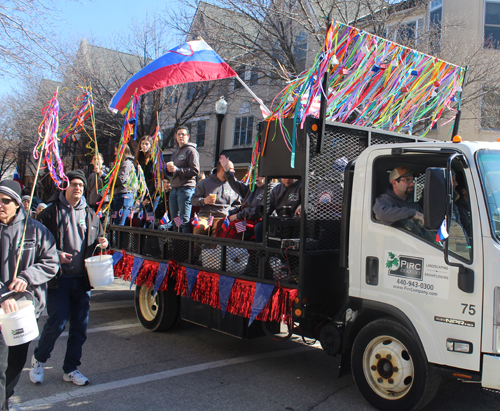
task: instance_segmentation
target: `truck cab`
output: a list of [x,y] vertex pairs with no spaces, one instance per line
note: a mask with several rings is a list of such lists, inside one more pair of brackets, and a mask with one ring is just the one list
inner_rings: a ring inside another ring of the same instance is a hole
[[[498,176],[500,168],[500,147],[497,143],[463,142],[421,142],[417,144],[402,144],[395,147],[384,145],[370,147],[361,153],[351,171],[352,183],[348,242],[349,296],[358,307],[362,328],[358,325],[352,352],[352,364],[356,382],[366,397],[378,396],[370,401],[381,409],[388,409],[387,404],[399,399],[403,405],[405,397],[417,386],[421,389],[421,398],[435,387],[438,375],[444,373],[466,381],[480,381],[483,387],[500,390],[500,343],[498,330],[500,278],[497,273],[500,250]],[[426,219],[449,222],[447,239],[436,237],[440,227],[426,220],[424,226],[414,219],[402,220],[389,225],[383,223],[374,211],[375,201],[392,189],[389,179],[391,170],[403,165],[415,174],[401,183],[412,187],[411,199],[421,203]],[[461,221],[456,204],[460,198],[465,214]],[[432,171],[441,178],[432,179]]]

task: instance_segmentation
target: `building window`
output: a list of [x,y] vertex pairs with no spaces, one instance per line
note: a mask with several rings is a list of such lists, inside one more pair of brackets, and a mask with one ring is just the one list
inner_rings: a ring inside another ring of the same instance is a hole
[[484,34],[484,47],[497,49],[500,48],[500,2],[498,1],[485,1]]
[[483,88],[483,95],[481,105],[481,127],[485,128],[496,129],[500,129],[500,94],[498,89],[492,88]]
[[235,124],[234,141],[233,146],[239,146],[250,145],[252,142],[253,120],[253,116],[237,118],[236,117]]
[[417,44],[417,40],[424,29],[424,19],[422,18],[416,20],[404,22],[397,26],[387,27],[385,31],[385,37],[388,39],[400,44],[414,48]]
[[200,121],[197,123],[197,127],[196,142],[198,147],[203,147],[205,144],[205,135],[206,125],[206,121]]
[[[258,71],[256,67],[251,68],[247,66],[241,66],[235,70],[239,77],[246,83],[250,85],[254,85],[258,84]],[[234,89],[236,90],[242,88],[243,86],[239,80],[235,78],[234,83]]]
[[440,52],[441,33],[442,27],[442,6],[443,0],[432,0],[429,5],[429,30],[431,33],[430,48],[431,46],[431,54],[434,54]]

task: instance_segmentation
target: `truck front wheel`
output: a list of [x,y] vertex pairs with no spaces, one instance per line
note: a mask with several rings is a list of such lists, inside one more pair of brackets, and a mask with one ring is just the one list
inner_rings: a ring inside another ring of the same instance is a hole
[[440,377],[428,363],[425,354],[410,332],[401,324],[388,318],[383,318],[366,325],[358,334],[353,344],[351,361],[354,380],[359,390],[368,402],[379,409],[389,411],[420,410],[432,400],[439,387]]
[[143,285],[136,287],[135,294],[135,307],[137,316],[141,324],[147,329],[151,331],[163,331],[174,327],[180,320],[180,297],[172,290],[162,291],[158,291],[156,295],[153,295],[154,288]]

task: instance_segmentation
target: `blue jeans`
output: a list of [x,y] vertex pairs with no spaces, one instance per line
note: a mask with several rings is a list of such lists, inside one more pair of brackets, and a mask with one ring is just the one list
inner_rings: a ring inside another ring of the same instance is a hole
[[84,277],[71,277],[61,276],[58,289],[48,289],[47,296],[47,306],[48,318],[41,333],[38,345],[34,352],[35,358],[41,362],[46,362],[49,358],[57,339],[64,330],[67,322],[69,321],[69,334],[68,338],[65,358],[63,364],[63,369],[64,373],[69,373],[76,370],[81,363],[82,347],[87,337],[87,328],[89,319],[90,301],[90,291],[86,291],[86,283]]
[[172,221],[175,217],[180,216],[183,220],[184,224],[180,227],[180,231],[184,233],[189,233],[191,232],[189,223],[190,221],[192,205],[191,203],[191,199],[194,193],[195,189],[194,187],[181,187],[179,188],[175,188],[170,191],[169,202],[169,209]]
[[[118,225],[125,225],[125,222],[128,217],[130,213],[130,210],[133,205],[133,201],[134,201],[132,193],[121,193],[119,194],[115,194],[113,199],[112,210],[117,212],[117,217],[113,220],[113,224]],[[119,215],[122,208],[123,210],[122,216]]]

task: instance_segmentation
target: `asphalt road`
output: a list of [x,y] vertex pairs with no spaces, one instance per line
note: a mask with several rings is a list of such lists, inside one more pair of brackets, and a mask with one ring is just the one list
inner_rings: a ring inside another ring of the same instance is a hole
[[[266,338],[242,340],[182,321],[174,331],[153,334],[142,327],[136,318],[133,302],[133,293],[123,281],[117,279],[113,285],[93,291],[88,339],[85,345],[80,371],[90,379],[91,383],[88,387],[78,387],[62,380],[62,364],[67,338],[64,333],[57,342],[52,357],[47,363],[44,382],[39,385],[32,384],[25,369],[18,385],[14,399],[23,410],[121,410],[188,410],[299,411],[374,410],[358,392],[351,376],[338,378],[339,359],[329,357],[317,346],[305,346],[300,339],[280,343]],[[427,410],[500,410],[500,395],[483,391],[477,384],[465,384],[446,379]],[[41,329],[46,317],[42,317],[39,324]],[[31,343],[30,358],[36,343]]]

